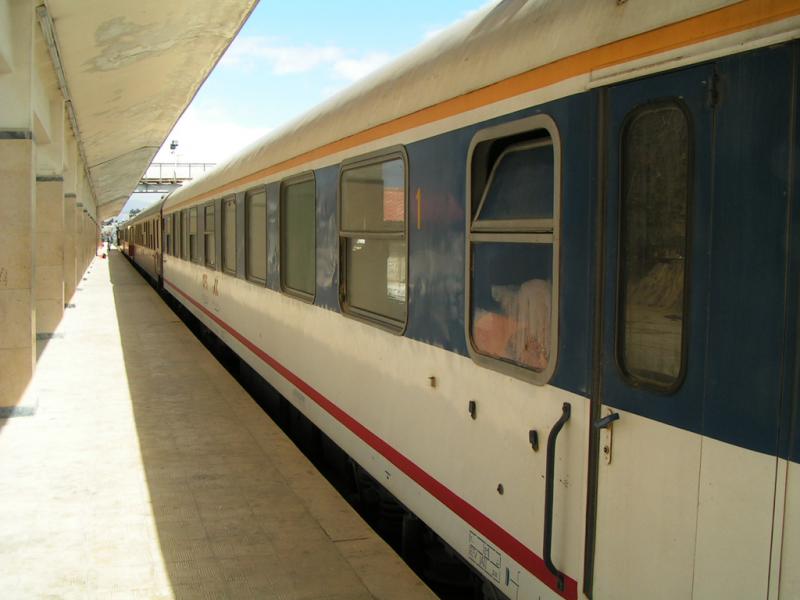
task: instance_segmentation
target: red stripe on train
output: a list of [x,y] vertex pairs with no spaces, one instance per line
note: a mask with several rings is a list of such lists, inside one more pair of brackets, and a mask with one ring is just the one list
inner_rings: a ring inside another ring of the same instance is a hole
[[565,599],[577,600],[577,581],[565,576],[565,590],[558,591],[555,577],[550,573],[542,559],[500,526],[452,491],[374,433],[236,330],[206,308],[168,279],[162,278],[165,282],[216,323],[222,327],[260,359],[315,402],[328,413],[448,508],[495,544],[533,575]]

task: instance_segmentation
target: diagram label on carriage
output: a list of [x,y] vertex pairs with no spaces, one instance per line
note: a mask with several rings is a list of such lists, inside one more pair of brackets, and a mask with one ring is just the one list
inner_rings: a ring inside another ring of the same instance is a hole
[[469,538],[469,559],[491,578],[498,583],[500,582],[501,562],[501,556],[498,551],[480,536],[473,531],[470,531]]

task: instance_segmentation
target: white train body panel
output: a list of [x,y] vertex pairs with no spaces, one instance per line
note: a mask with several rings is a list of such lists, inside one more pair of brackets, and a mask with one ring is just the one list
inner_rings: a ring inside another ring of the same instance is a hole
[[[577,573],[582,563],[582,542],[585,490],[586,422],[589,404],[585,398],[548,386],[533,388],[535,401],[529,384],[475,366],[470,359],[389,333],[221,273],[212,274],[203,285],[204,268],[165,257],[165,287],[201,321],[423,521],[436,525],[436,530],[454,549],[469,557],[471,533],[486,536],[425,489],[425,477],[414,478],[404,463],[393,464],[394,452],[402,454],[436,482],[541,556],[542,489],[545,449],[534,452],[527,440],[526,430],[539,427],[542,434],[558,419],[563,401],[573,402],[573,414],[560,442],[555,517],[562,524],[554,539],[554,560],[573,567],[566,573]],[[498,548],[502,558],[496,581],[509,596],[559,597]],[[308,385],[393,449],[382,454],[305,392]],[[293,383],[242,342],[241,335],[302,381]],[[480,416],[473,422],[467,410],[468,400],[476,400]],[[436,388],[430,387],[430,376],[436,377]],[[505,568],[509,569],[509,585],[505,585]],[[211,293],[216,279],[218,295]],[[498,483],[503,485],[503,495],[497,492]]]
[[794,462],[782,461],[780,472],[785,476],[785,484],[777,487],[785,493],[778,496],[778,503],[783,503],[782,520],[775,536],[776,544],[775,556],[780,556],[779,570],[773,569],[775,576],[770,585],[771,597],[786,599],[800,598],[800,547],[800,464]]

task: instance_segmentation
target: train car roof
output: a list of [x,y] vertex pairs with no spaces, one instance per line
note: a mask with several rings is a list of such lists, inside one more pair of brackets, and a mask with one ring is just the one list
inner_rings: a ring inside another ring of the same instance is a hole
[[[541,79],[533,84],[542,88],[579,76],[588,77],[597,67],[628,61],[674,49],[688,43],[699,43],[710,38],[707,25],[718,23],[716,36],[749,29],[766,22],[764,2],[723,0],[676,0],[669,2],[651,2],[643,0],[503,0],[479,11],[276,131],[268,134],[212,171],[171,194],[164,203],[165,210],[241,190],[271,175],[287,174],[325,156],[335,163],[336,153],[362,145],[359,141],[368,131],[374,139],[384,139],[397,132],[398,127],[414,128],[416,115],[424,113],[433,121],[452,115],[436,115],[437,108],[446,104],[448,110],[459,112],[458,101],[477,90],[482,92],[497,82],[511,81],[522,74]],[[773,22],[786,17],[786,6],[772,8]],[[628,39],[651,31],[646,47],[637,46],[638,39]],[[499,101],[487,93],[484,105]],[[525,93],[511,89],[504,93]]]
[[145,220],[154,216],[158,215],[164,202],[164,199],[159,199],[151,205],[137,214],[133,217],[119,224],[121,226],[125,227],[136,224],[137,222]]

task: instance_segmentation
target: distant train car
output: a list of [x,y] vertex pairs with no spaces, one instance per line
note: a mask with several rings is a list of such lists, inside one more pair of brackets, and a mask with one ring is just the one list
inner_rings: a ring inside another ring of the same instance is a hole
[[160,287],[162,274],[162,235],[161,202],[158,203],[139,213],[133,218],[121,224],[118,229],[120,247],[124,254],[129,257],[154,284]]
[[[168,197],[160,209],[128,222],[123,250],[167,291],[445,541],[501,595],[511,598],[799,598],[800,590],[800,416],[798,409],[798,148],[800,2],[703,0],[667,2],[544,0],[535,2],[504,1],[475,15]],[[141,237],[148,226],[158,240]]]

